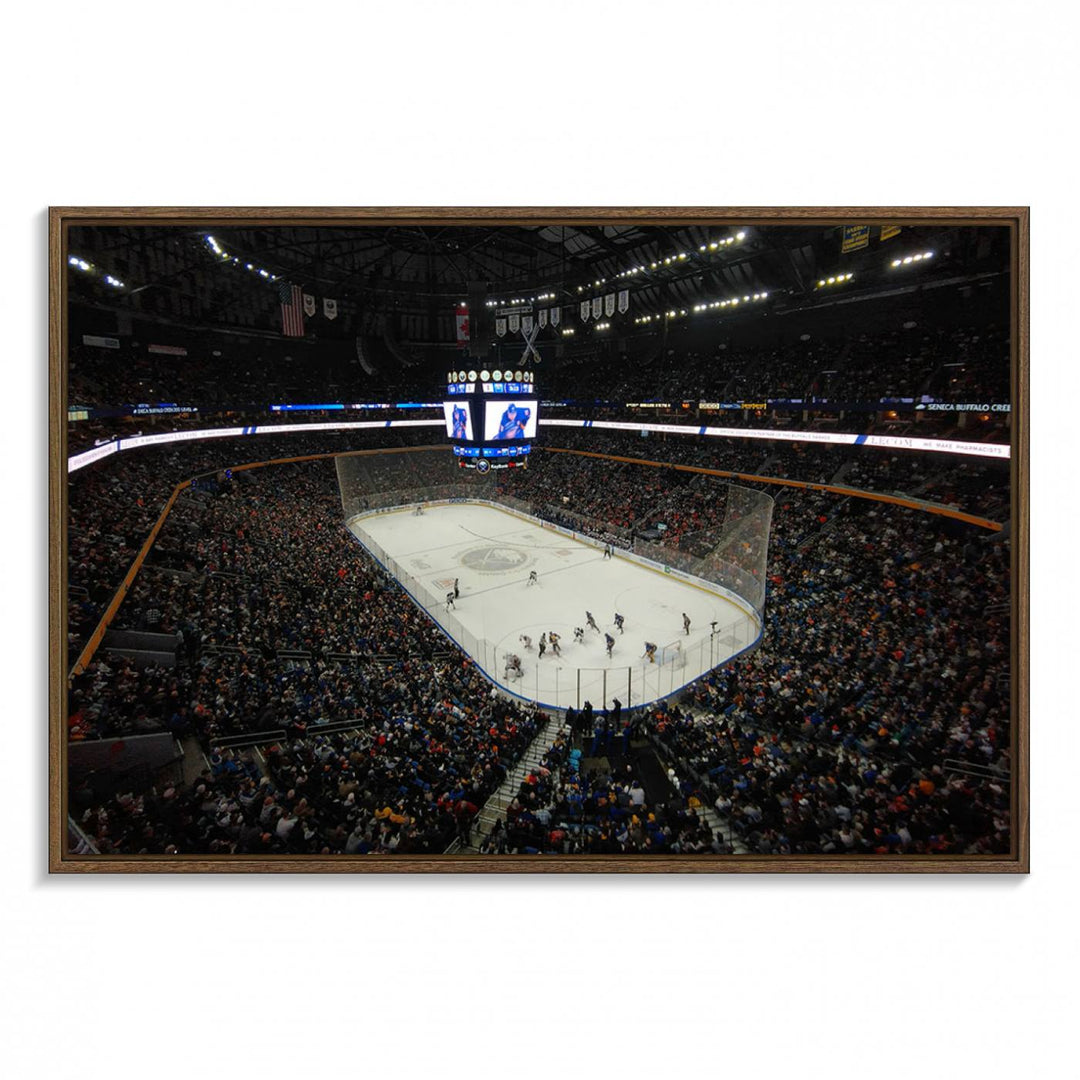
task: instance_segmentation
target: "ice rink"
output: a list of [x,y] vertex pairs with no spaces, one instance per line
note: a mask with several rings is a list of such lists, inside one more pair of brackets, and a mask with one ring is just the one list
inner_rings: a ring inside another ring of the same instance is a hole
[[[587,698],[598,709],[618,696],[624,707],[663,698],[753,643],[760,627],[752,613],[719,593],[640,564],[619,553],[605,560],[601,548],[487,505],[457,503],[429,505],[419,517],[410,508],[352,518],[350,530],[492,679],[516,695],[554,707],[579,706]],[[550,649],[538,659],[538,639],[553,630],[561,636],[559,657]],[[521,657],[523,677],[507,677],[506,660],[511,652]],[[644,656],[646,640],[665,650],[651,665]],[[460,596],[448,611],[445,598],[457,578]],[[613,622],[616,611],[625,617],[625,633],[620,633]],[[610,659],[606,652],[604,632],[616,639]],[[574,642],[574,627],[585,628],[584,643]],[[587,626],[586,611],[591,611],[600,631]],[[683,612],[691,619],[690,634],[683,633]],[[531,650],[522,644],[522,634],[532,637]],[[538,572],[537,584],[527,584],[532,570]],[[681,650],[666,649],[678,641]]]

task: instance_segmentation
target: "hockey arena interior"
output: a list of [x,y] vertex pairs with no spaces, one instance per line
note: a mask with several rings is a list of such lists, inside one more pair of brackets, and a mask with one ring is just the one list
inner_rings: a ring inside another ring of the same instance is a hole
[[1010,447],[1012,430],[1010,237],[1007,228],[931,225],[627,224],[77,225],[66,233],[67,631],[66,843],[72,856],[498,856],[997,855],[1010,852]]

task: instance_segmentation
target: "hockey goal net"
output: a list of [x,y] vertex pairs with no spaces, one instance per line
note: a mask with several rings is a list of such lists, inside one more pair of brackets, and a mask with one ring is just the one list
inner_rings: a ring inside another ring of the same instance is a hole
[[674,667],[684,667],[686,662],[682,642],[677,640],[660,648],[657,653],[657,663],[664,665],[670,665]]

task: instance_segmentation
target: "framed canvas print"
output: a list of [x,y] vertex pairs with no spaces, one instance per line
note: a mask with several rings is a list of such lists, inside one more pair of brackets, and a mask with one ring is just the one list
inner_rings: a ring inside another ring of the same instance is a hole
[[673,872],[1024,872],[1028,871],[1027,561],[1027,210],[1023,208],[680,208],[53,208],[50,219],[51,869],[57,872]]

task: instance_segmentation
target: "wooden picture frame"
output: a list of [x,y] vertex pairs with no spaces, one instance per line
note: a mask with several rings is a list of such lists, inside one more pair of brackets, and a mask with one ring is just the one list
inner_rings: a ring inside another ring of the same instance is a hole
[[[398,207],[391,208],[53,207],[49,213],[49,811],[48,867],[54,873],[398,873],[410,872],[553,873],[1029,873],[1029,445],[1029,210],[1025,207],[903,207],[717,208],[699,207],[609,208],[521,207],[481,208]],[[673,227],[688,225],[905,225],[1000,226],[1011,230],[1011,401],[1012,409],[1011,500],[1011,848],[1008,856],[833,856],[772,855],[516,856],[456,855],[361,858],[346,856],[80,856],[67,849],[65,646],[67,631],[66,547],[67,509],[67,354],[67,232],[76,225],[170,225],[187,226],[243,224],[288,225],[508,225],[533,224],[602,225],[622,222]]]

